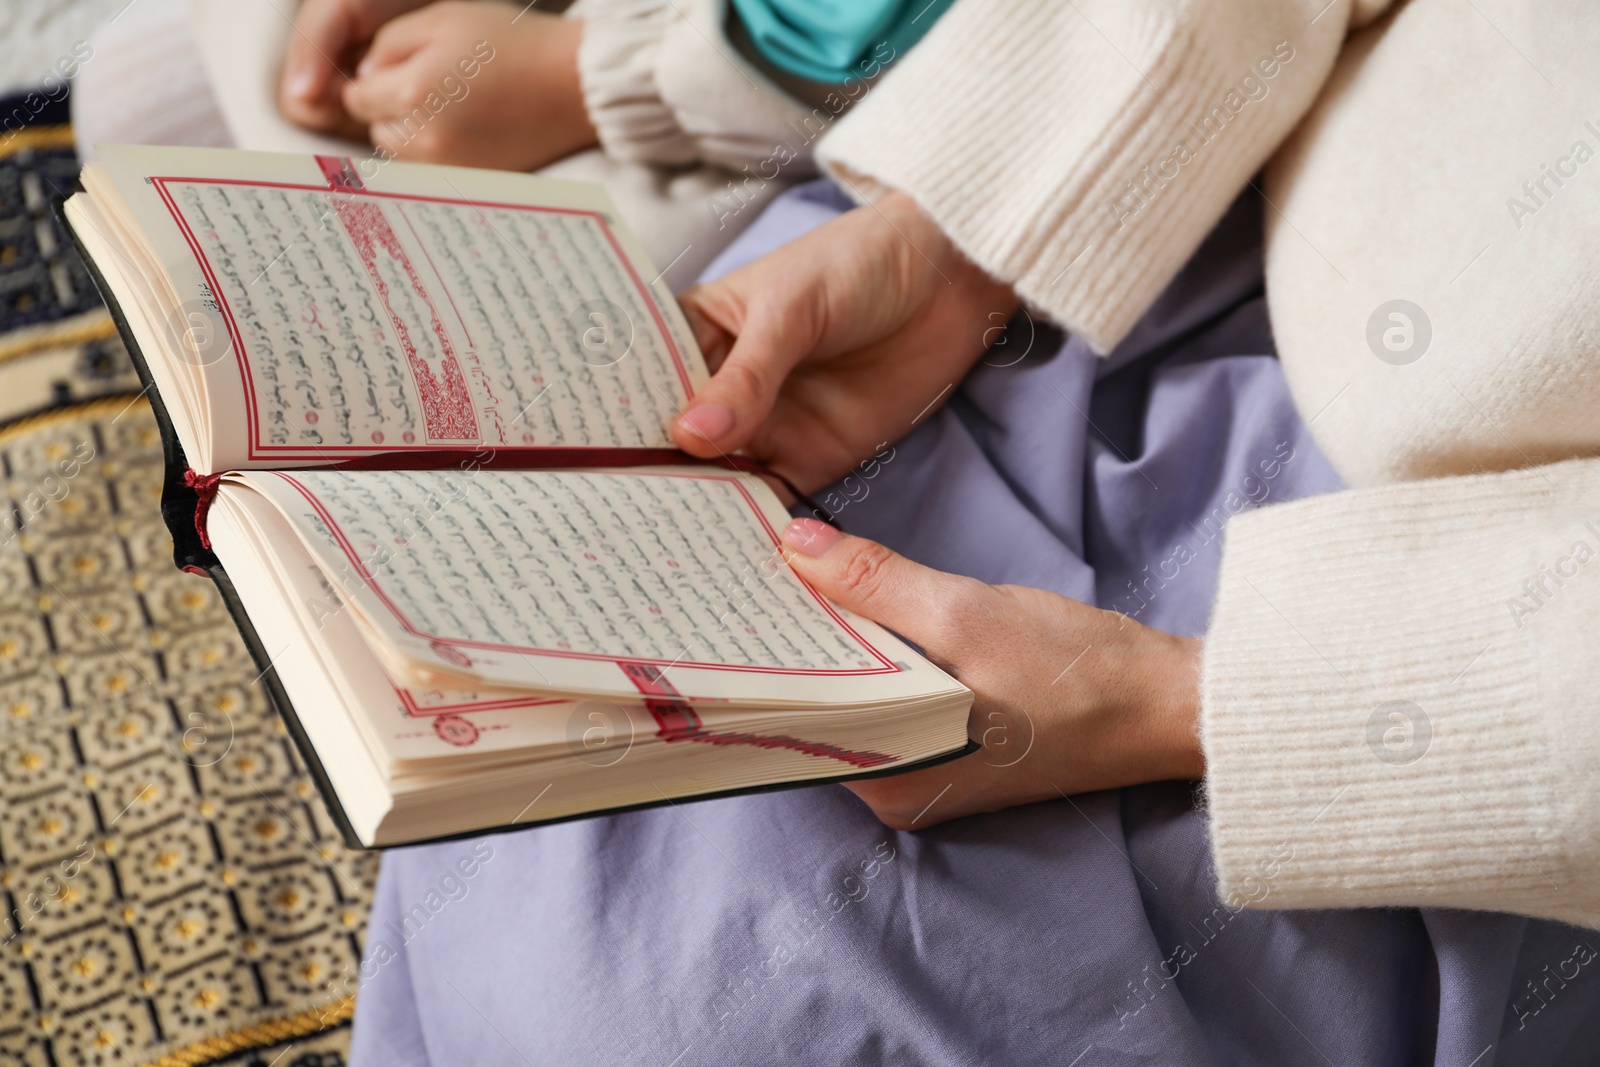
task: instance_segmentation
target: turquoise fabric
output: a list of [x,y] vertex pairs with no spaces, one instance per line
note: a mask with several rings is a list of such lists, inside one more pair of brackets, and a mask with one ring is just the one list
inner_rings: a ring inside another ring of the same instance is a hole
[[832,84],[871,75],[910,49],[955,0],[730,0],[762,56],[779,69],[810,80]]

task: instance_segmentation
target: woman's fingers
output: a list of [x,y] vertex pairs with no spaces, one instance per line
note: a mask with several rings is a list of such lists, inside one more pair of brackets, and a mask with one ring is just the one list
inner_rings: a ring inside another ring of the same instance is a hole
[[996,804],[990,800],[992,779],[998,778],[993,765],[984,762],[980,752],[942,765],[882,778],[848,781],[841,784],[870,807],[875,817],[892,829],[903,831],[923,830],[952,819],[1005,806],[1004,802]]
[[[995,626],[993,611],[999,594],[985,583],[922,566],[872,541],[847,535],[813,519],[796,519],[784,530],[783,541],[793,552],[789,565],[821,592],[847,608],[891,628],[918,645],[931,658],[959,677],[961,663],[991,654],[977,645],[976,635]],[[1016,773],[998,774],[995,765],[973,756],[928,770],[845,784],[891,829],[918,830],[965,814],[994,809],[1021,800],[995,799],[997,783],[1014,787],[1019,798],[1037,799],[1038,785]]]
[[966,636],[985,624],[997,595],[993,588],[977,580],[932,569],[912,561],[875,542],[846,534],[816,519],[793,519],[783,532],[783,543],[795,553],[788,559],[792,569],[830,599],[903,635],[943,665],[957,665],[973,653]]
[[696,303],[696,290],[690,290],[680,301],[680,305],[709,370],[715,373],[726,358],[734,337],[705,314]]
[[[936,253],[951,271],[964,262],[935,225],[904,194],[890,194],[872,208],[848,211],[799,236],[765,256],[684,295],[682,301],[701,341],[712,340],[707,356],[715,375],[673,426],[674,441],[687,452],[708,458],[751,444],[797,365],[840,360],[840,367],[861,366],[862,355],[874,346],[907,340],[915,324],[927,321],[946,292],[970,299],[967,289],[948,289],[949,276],[916,251],[906,234]],[[892,375],[874,383],[886,393],[865,395],[854,389],[853,401],[876,415],[904,403],[903,391],[893,391]],[[894,357],[904,367],[926,367],[930,362],[925,345],[899,345]],[[937,338],[940,346],[959,356],[972,346],[958,333]],[[825,422],[838,416],[814,394],[805,405]],[[926,373],[943,387],[950,381],[938,367]],[[870,425],[859,436],[881,441],[881,431]],[[784,457],[791,468],[803,457]],[[964,369],[979,353],[959,361]]]
[[[780,306],[775,310],[757,309],[731,329],[718,321],[712,293],[705,292],[714,285],[686,293],[683,300],[697,326],[697,338],[710,337],[715,341],[707,360],[717,359],[715,373],[673,425],[672,434],[679,447],[694,455],[710,458],[745,447],[770,415],[789,372],[814,349],[815,335],[790,308]],[[733,338],[723,357],[716,347],[717,331],[722,336]]]

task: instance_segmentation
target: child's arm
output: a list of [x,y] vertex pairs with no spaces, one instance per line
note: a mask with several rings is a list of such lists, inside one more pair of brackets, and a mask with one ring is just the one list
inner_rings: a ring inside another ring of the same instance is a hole
[[520,3],[407,0],[305,0],[285,74],[282,105],[291,120],[370,141],[397,158],[518,169],[536,168],[597,143],[615,161],[680,167],[708,162],[731,170],[740,187],[711,215],[730,214],[765,185],[809,176],[811,146],[884,66],[875,60],[853,80],[810,108],[792,97],[766,71],[731,44],[723,20],[733,16],[713,0],[581,0],[564,18],[527,9]]
[[425,5],[430,0],[304,0],[295,17],[279,89],[279,105],[287,117],[302,126],[361,138],[365,135],[365,127],[348,116],[341,99],[341,90],[381,26],[400,15]]
[[343,109],[365,125],[373,144],[397,158],[519,170],[531,170],[596,143],[596,133],[585,106],[578,71],[577,52],[584,29],[583,21],[533,11],[513,4],[445,0],[399,16],[381,27],[342,93]]

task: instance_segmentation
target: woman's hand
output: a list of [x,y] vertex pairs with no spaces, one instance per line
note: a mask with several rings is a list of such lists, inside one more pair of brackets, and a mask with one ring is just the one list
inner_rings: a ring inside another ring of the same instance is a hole
[[681,300],[714,376],[672,427],[675,442],[688,453],[708,458],[742,449],[773,466],[806,492],[830,483],[887,441],[898,440],[952,391],[1020,305],[1014,294],[965,258],[908,196],[893,192],[873,205],[852,210],[719,280],[689,291]]
[[596,143],[597,136],[583,101],[576,56],[583,29],[582,21],[531,11],[512,4],[443,0],[384,23],[342,94],[343,106],[353,118],[368,125],[369,138],[379,148],[400,159],[527,171]]
[[1198,736],[1198,641],[1166,635],[1123,616],[1036,589],[988,584],[922,567],[871,541],[846,535],[814,519],[797,519],[782,535],[794,570],[829,598],[902,634],[976,694],[968,729],[984,750],[947,764],[896,776],[845,783],[888,827],[917,830],[953,818],[1062,796],[1153,781],[1201,779],[1205,766]]
[[341,96],[344,85],[381,26],[394,18],[430,2],[426,0],[304,0],[295,16],[279,90],[279,107],[291,121],[309,128],[357,138],[365,137],[366,127],[347,114]]

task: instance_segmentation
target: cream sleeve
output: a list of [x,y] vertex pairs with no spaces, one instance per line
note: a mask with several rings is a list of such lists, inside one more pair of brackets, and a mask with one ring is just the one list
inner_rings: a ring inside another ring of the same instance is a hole
[[863,201],[895,188],[910,194],[973,260],[1103,353],[1126,335],[1313,101],[1353,20],[1370,18],[1383,3],[1324,0],[960,0],[822,142],[818,160]]
[[1322,450],[1354,490],[1243,515],[1230,522],[1204,664],[1203,719],[1214,852],[1224,892],[1265,907],[1438,905],[1515,912],[1590,925],[1600,920],[1600,514],[1600,377],[1595,358],[1600,283],[1600,201],[1593,195],[1600,124],[1593,117],[1600,24],[1583,0],[1527,2],[1518,20],[1462,19],[1454,0],[1414,0],[1347,44],[1317,103],[1267,172],[1266,287],[1276,346],[1291,390]]
[[1591,925],[1600,920],[1600,615],[1600,460],[1580,459],[1520,471],[1444,478],[1334,494],[1244,514],[1231,520],[1203,669],[1203,730],[1213,846],[1223,899],[1272,908],[1429,905],[1507,911]]
[[577,60],[585,101],[606,154],[617,161],[676,166],[709,163],[761,180],[804,177],[813,172],[811,149],[817,133],[807,125],[813,109],[788,96],[760,66],[746,57],[728,38],[726,0],[580,0],[567,13],[586,22]]

